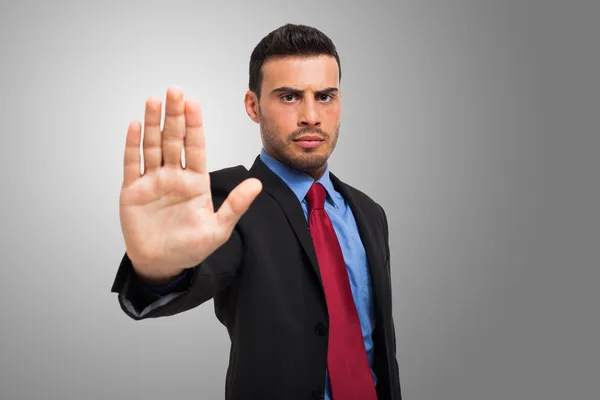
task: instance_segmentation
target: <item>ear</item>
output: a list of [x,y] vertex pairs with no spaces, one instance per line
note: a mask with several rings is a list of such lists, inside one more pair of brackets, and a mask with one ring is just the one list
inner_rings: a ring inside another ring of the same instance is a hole
[[244,103],[245,105],[246,111],[248,115],[255,123],[259,123],[258,112],[258,105],[259,107],[258,99],[256,95],[253,91],[248,90],[245,95]]

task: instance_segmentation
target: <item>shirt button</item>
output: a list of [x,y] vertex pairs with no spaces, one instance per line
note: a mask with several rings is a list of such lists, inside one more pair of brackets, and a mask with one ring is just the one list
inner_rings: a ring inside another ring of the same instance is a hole
[[327,335],[328,328],[327,325],[321,322],[320,322],[316,324],[315,329],[315,333],[320,336],[324,336]]

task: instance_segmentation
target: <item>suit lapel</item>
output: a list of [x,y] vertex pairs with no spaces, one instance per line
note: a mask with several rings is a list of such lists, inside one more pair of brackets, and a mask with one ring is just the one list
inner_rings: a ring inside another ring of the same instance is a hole
[[254,177],[258,178],[263,184],[263,188],[280,206],[284,212],[300,243],[304,251],[307,256],[319,282],[323,295],[324,293],[318,263],[312,240],[304,213],[302,207],[294,193],[280,177],[272,171],[262,162],[258,156],[255,161],[250,170],[250,174]]
[[375,238],[380,237],[376,232],[376,227],[371,216],[367,214],[367,209],[366,205],[362,204],[357,197],[353,195],[348,186],[344,183],[331,172],[330,176],[335,188],[345,199],[349,205],[356,221],[360,237],[364,247],[372,280],[375,301],[378,306],[377,308],[381,313],[385,310],[387,303],[385,300],[387,298],[388,284],[387,274],[385,268],[385,260],[381,250],[384,244],[376,242]]

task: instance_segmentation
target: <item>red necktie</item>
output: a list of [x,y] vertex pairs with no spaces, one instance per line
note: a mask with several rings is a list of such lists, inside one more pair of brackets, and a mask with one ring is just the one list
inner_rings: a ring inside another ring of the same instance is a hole
[[311,187],[306,196],[309,213],[309,227],[316,253],[324,289],[329,316],[329,329],[327,365],[333,400],[376,400],[377,396],[364,344],[359,318],[352,294],[343,254],[333,226],[324,208],[326,193],[325,189],[321,184],[316,182]]

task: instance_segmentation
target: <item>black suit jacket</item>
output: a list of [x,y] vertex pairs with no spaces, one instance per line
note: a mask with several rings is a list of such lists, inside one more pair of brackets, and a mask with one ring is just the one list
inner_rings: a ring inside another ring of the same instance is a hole
[[[177,297],[169,296],[145,314],[132,311],[123,298],[129,298],[136,307],[143,308],[135,294],[138,289],[130,261],[125,253],[111,290],[120,294],[119,302],[123,311],[133,319],[155,318],[174,315],[196,307],[213,298],[216,316],[227,329],[231,340],[230,360],[226,376],[226,400],[264,400],[268,399],[305,400],[323,397],[326,371],[328,314],[314,248],[301,205],[291,189],[257,157],[250,170],[237,166],[211,172],[211,189],[216,210],[235,186],[248,177],[256,177],[263,183],[263,190],[237,224],[229,240],[203,262],[191,270],[189,282]],[[377,390],[379,400],[401,400],[393,317],[387,218],[382,207],[360,191],[346,184],[331,174],[334,186],[344,197],[353,211],[365,249],[373,282],[376,317],[374,337],[375,360],[373,369],[378,379]]]

